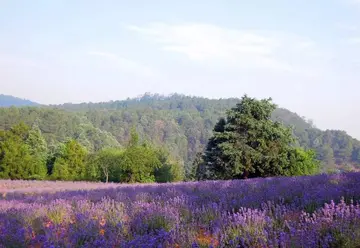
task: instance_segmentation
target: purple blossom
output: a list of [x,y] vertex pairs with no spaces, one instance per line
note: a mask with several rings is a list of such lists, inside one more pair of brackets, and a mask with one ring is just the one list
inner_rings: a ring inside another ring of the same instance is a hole
[[339,175],[320,175],[309,177],[272,178],[244,180],[196,182],[168,184],[113,184],[76,182],[0,181],[0,247],[153,247],[157,248],[184,247],[325,247],[356,247],[360,242],[360,173],[348,173]]

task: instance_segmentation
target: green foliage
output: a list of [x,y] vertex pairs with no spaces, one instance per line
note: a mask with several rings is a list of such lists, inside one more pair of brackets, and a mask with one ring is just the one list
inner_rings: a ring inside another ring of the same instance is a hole
[[320,165],[319,161],[316,160],[316,153],[312,150],[308,150],[306,151],[302,149],[298,148],[295,148],[290,150],[288,156],[290,161],[289,166],[289,167],[285,169],[283,174],[287,176],[296,176],[309,175],[316,174],[320,172]]
[[171,182],[180,181],[184,179],[183,169],[183,165],[176,161],[171,159],[169,153],[164,149],[159,149],[148,143],[139,143],[139,136],[133,128],[130,140],[126,149],[112,148],[106,148],[90,155],[87,162],[87,174],[86,178],[89,180],[100,180],[106,182],[110,181],[115,182],[127,182],[131,183],[138,182]]
[[185,173],[185,180],[189,181],[193,181],[199,179],[201,179],[201,175],[205,173],[200,172],[200,170],[204,163],[203,159],[203,155],[200,151],[199,153],[197,153],[195,158],[192,164],[186,168]]
[[146,144],[142,144],[134,146],[134,145],[127,147],[123,154],[123,158],[121,166],[121,171],[119,176],[121,182],[125,182],[130,183],[139,182],[146,183],[155,182],[155,178],[154,171],[155,169],[160,167],[161,164],[157,156],[156,151]]
[[159,149],[157,152],[159,161],[160,161],[161,165],[159,168],[156,168],[154,173],[156,182],[162,183],[171,182],[176,182],[184,180],[185,174],[184,170],[184,166],[178,161],[171,159],[167,151],[163,149]]
[[[140,98],[103,103],[75,104],[68,104],[57,106],[17,107],[0,108],[0,130],[7,132],[13,127],[22,121],[33,129],[37,126],[46,142],[48,151],[47,162],[47,174],[52,175],[55,158],[60,156],[61,145],[70,139],[74,139],[87,149],[91,154],[87,161],[95,154],[105,148],[114,148],[119,149],[129,144],[131,133],[131,128],[135,125],[140,140],[148,140],[156,147],[164,147],[169,153],[169,157],[183,165],[187,180],[194,180],[197,174],[202,176],[205,168],[202,163],[193,165],[195,159],[202,160],[197,154],[202,153],[213,134],[213,129],[220,117],[225,115],[226,111],[241,101],[237,98],[214,100],[197,97],[189,97],[176,94],[168,97],[147,94]],[[278,121],[288,127],[292,127],[291,132],[296,139],[294,144],[307,150],[314,150],[317,154],[316,158],[321,161],[321,171],[336,171],[350,168],[357,169],[360,164],[360,142],[352,138],[343,131],[330,130],[324,131],[319,130],[309,121],[300,116],[285,109],[277,108],[271,113],[271,119]],[[94,172],[88,172],[86,176],[94,180],[105,180],[99,175],[97,176],[95,167],[86,167]],[[210,142],[219,142],[219,140],[210,140]],[[22,148],[23,152],[29,148]]]
[[0,133],[0,178],[13,179],[44,179],[46,176],[46,153],[47,149],[40,131],[37,128],[31,129],[26,125],[21,123],[8,130]]
[[86,149],[82,146],[75,140],[71,140],[66,142],[59,153],[59,156],[55,158],[52,174],[52,178],[58,180],[82,180],[86,178],[86,166],[85,162],[87,154]]
[[99,151],[95,153],[89,153],[86,159],[86,167],[85,180],[88,181],[103,181],[103,177],[102,177],[100,168],[98,162],[98,152],[99,154],[102,150]]
[[52,179],[57,180],[74,180],[74,179],[76,175],[70,175],[68,162],[65,158],[61,157],[57,158],[56,158],[54,165],[53,170],[51,177]]
[[94,154],[88,159],[87,166],[87,176],[86,176],[88,180],[95,180],[93,181],[100,180],[106,182],[113,181],[118,183],[119,179],[123,157],[123,150],[114,148],[106,148],[101,150]]
[[43,137],[41,132],[36,124],[31,129],[26,125],[22,123],[14,126],[9,131],[0,131],[0,178],[21,179],[45,179],[48,173],[50,179],[57,180],[82,180],[111,182],[170,182],[183,180],[183,165],[176,160],[171,158],[170,154],[164,149],[159,149],[147,142],[140,143],[139,135],[134,128],[131,131],[131,136],[127,147],[124,149],[117,147],[107,147],[89,154],[85,147],[81,145],[78,141],[71,139],[64,143],[59,143],[56,148],[48,149],[47,143]]
[[272,103],[270,99],[256,100],[245,95],[236,106],[228,111],[226,119],[220,119],[214,129],[214,135],[209,141],[204,156],[204,166],[201,177],[215,179],[226,179],[243,178],[264,176],[287,175],[295,175],[312,174],[316,172],[314,159],[314,155],[311,151],[305,152],[298,148],[294,149],[292,146],[294,140],[290,129],[271,119],[272,112],[276,109],[276,105]]
[[183,168],[179,163],[173,162],[175,163],[168,163],[164,164],[159,168],[155,171],[155,178],[156,182],[162,183],[171,182],[178,182],[183,180],[184,178],[183,172]]
[[137,132],[135,127],[132,127],[130,133],[130,138],[128,146],[131,147],[135,147],[139,145],[139,134]]
[[45,179],[47,175],[47,170],[46,163],[48,151],[47,144],[41,132],[41,131],[37,125],[34,125],[30,131],[29,132],[27,140],[24,142],[29,146],[30,152],[30,154],[33,158],[32,163],[33,161],[34,172],[30,177],[30,179]]
[[113,148],[120,147],[120,143],[116,140],[112,134],[106,131],[100,130],[101,129],[95,127],[91,124],[89,123],[85,123],[87,124],[81,124],[76,131],[75,135],[75,139],[82,145],[87,148],[87,150],[91,152],[95,152],[100,150],[103,148]]

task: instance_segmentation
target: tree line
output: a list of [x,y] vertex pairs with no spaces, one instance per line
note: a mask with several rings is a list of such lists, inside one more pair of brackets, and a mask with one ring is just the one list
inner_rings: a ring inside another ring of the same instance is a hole
[[[182,165],[186,175],[191,175],[194,169],[193,164],[195,160],[204,159],[198,154],[202,154],[213,135],[213,130],[219,119],[225,116],[227,111],[242,101],[236,98],[214,100],[197,97],[189,97],[180,95],[164,96],[147,94],[140,98],[100,103],[67,104],[63,105],[34,107],[20,107],[0,108],[0,129],[7,131],[22,121],[30,127],[37,126],[46,142],[49,154],[55,154],[61,145],[66,143],[69,139],[73,139],[86,149],[88,154],[97,153],[105,148],[121,149],[126,147],[131,135],[130,129],[135,125],[138,134],[142,140],[146,140],[156,147],[162,147],[169,155],[173,161],[177,161]],[[277,108],[271,113],[271,121],[277,121],[290,129],[295,139],[294,145],[307,151],[314,150],[316,158],[321,161],[321,171],[350,170],[358,170],[360,163],[360,143],[342,131],[336,130],[329,130],[323,131],[316,128],[311,122],[300,116],[285,109]]]
[[314,152],[297,147],[291,129],[271,119],[272,114],[276,107],[269,99],[258,100],[244,96],[236,106],[227,111],[226,118],[220,118],[213,130],[213,135],[209,140],[204,152],[198,156],[192,164],[193,168],[186,171],[181,162],[173,158],[165,149],[157,147],[146,140],[141,141],[135,127],[130,130],[130,138],[125,147],[107,147],[90,152],[76,140],[72,139],[60,144],[54,149],[48,149],[48,145],[37,125],[30,127],[23,123],[13,126],[9,130],[0,132],[0,178],[9,179],[36,179],[69,180],[74,181],[78,180],[133,183],[170,182],[186,180],[219,179],[234,179],[255,177],[307,175],[318,173],[320,168]]
[[59,143],[55,149],[51,150],[44,138],[40,129],[35,125],[30,127],[23,123],[20,123],[5,131],[0,131],[0,179],[50,180],[77,181],[81,180],[93,181],[135,183],[136,182],[144,183],[157,182],[173,182],[183,180],[184,175],[183,168],[179,161],[172,159],[168,152],[161,147],[157,147],[146,141],[141,141],[134,127],[131,131],[131,137],[127,145],[122,148],[107,147],[94,152],[90,152],[76,140],[70,139],[63,143]]

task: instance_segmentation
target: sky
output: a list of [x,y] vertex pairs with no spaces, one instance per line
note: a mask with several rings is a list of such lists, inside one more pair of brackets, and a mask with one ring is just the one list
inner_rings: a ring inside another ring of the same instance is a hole
[[201,0],[192,1],[146,0],[113,0],[41,0],[0,0],[0,93],[28,99],[45,104],[92,102],[119,100],[140,95],[146,92],[165,94],[177,93],[214,98],[239,97],[245,94],[258,98],[272,98],[275,103],[311,120],[321,129],[342,129],[360,140],[360,0]]

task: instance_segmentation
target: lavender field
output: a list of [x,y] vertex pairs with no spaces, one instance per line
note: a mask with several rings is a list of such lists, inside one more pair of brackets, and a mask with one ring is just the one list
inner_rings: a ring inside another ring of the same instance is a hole
[[360,172],[334,175],[321,175],[309,177],[275,178],[229,181],[215,181],[169,184],[126,185],[94,183],[5,181],[0,181],[0,247],[180,247],[359,247],[360,241]]

